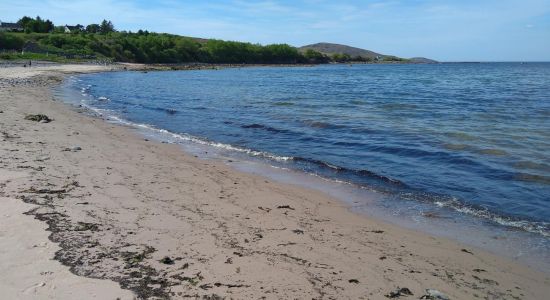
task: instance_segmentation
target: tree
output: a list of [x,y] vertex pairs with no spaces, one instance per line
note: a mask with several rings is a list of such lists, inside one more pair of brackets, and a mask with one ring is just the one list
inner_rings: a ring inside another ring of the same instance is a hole
[[17,25],[18,24],[24,28],[26,28],[28,26],[29,22],[33,21],[33,19],[27,16],[25,16],[23,17],[17,21]]
[[112,32],[114,32],[114,26],[111,21],[108,21],[104,19],[101,23],[100,27],[99,29],[100,33],[105,34]]
[[26,33],[36,32],[39,33],[47,33],[53,30],[54,28],[53,22],[49,20],[44,20],[37,16],[36,19],[31,18],[26,16],[22,17],[17,23],[23,27]]
[[86,26],[86,32],[89,33],[98,33],[100,30],[100,25],[98,24],[91,24]]
[[304,53],[304,57],[305,57],[308,63],[324,63],[328,62],[329,58],[325,55],[319,52],[312,49],[307,49]]

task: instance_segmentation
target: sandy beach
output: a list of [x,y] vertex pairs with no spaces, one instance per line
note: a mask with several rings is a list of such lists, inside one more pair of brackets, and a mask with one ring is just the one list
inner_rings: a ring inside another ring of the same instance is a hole
[[[433,299],[545,299],[550,295],[550,276],[505,258],[446,239],[403,228],[350,212],[344,204],[322,193],[237,171],[222,163],[196,158],[175,145],[158,143],[145,139],[131,128],[110,124],[99,118],[90,117],[79,109],[54,100],[51,89],[68,74],[120,70],[124,66],[53,65],[33,68],[13,67],[0,69],[0,204],[2,215],[0,222],[0,298],[13,299],[225,299],[418,299],[428,294]],[[45,114],[51,122],[29,120],[24,118],[32,114]]]

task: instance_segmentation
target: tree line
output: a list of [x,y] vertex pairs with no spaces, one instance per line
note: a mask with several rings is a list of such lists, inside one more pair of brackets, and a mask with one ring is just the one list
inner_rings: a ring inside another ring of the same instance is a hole
[[213,39],[205,40],[163,33],[152,33],[141,30],[137,32],[116,31],[112,21],[104,20],[100,24],[80,25],[73,26],[70,34],[65,33],[64,26],[55,27],[51,21],[40,18],[23,17],[17,22],[25,29],[25,34],[0,32],[0,49],[46,53],[66,57],[108,59],[123,62],[150,63],[195,63],[273,64],[327,63],[332,62],[347,62],[357,58],[336,55],[331,57],[311,49],[301,52],[296,48],[286,44],[278,44],[264,45],[242,42],[217,40]]

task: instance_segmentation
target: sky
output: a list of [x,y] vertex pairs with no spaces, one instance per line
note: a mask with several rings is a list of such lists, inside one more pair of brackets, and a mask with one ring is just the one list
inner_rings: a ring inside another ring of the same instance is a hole
[[264,44],[283,43],[299,46],[320,42],[338,43],[368,49],[376,52],[408,58],[421,56],[443,61],[550,61],[550,0],[363,0],[327,0],[271,0],[249,1],[239,0],[211,1],[159,0],[97,0],[93,1],[73,0],[0,0],[0,20],[4,22],[15,22],[22,16],[40,16],[51,20],[57,25],[98,23],[104,19],[111,20],[117,30],[136,31],[140,29],[198,37],[242,41]]

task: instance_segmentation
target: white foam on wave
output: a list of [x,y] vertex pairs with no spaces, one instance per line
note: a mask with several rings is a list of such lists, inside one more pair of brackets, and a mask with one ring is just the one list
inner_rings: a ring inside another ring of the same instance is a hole
[[184,142],[190,142],[202,145],[214,147],[218,149],[243,153],[256,157],[260,157],[282,162],[288,161],[293,159],[293,157],[287,156],[279,156],[266,152],[249,149],[230,145],[230,144],[215,142],[200,138],[187,134],[181,134],[158,128],[153,125],[133,122],[127,120],[118,116],[113,112],[109,110],[96,108],[83,102],[82,106],[102,116],[106,117],[110,120],[120,124],[136,128],[142,129],[159,134],[170,137],[170,138]]
[[517,228],[527,232],[539,234],[545,237],[550,237],[550,232],[548,229],[550,226],[547,222],[538,222],[523,220],[515,220],[494,214],[487,210],[474,208],[465,205],[461,203],[456,199],[446,201],[436,201],[435,204],[439,207],[449,208],[455,211],[465,214],[489,220],[496,223],[508,227]]

